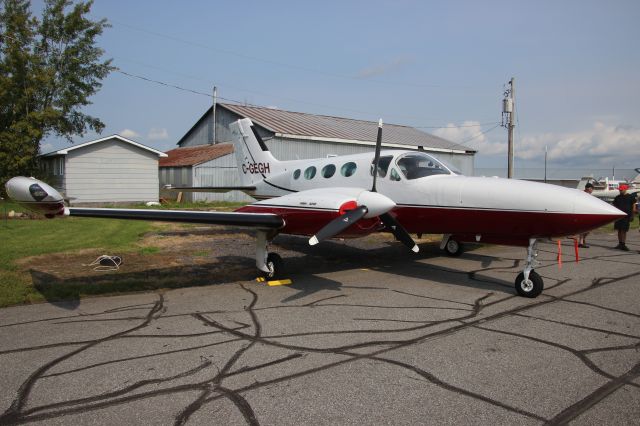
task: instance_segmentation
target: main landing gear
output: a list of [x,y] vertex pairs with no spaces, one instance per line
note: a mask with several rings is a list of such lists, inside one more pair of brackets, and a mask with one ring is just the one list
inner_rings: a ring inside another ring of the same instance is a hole
[[515,286],[517,293],[521,296],[529,298],[535,298],[543,291],[544,285],[542,277],[532,269],[540,263],[537,260],[537,241],[534,237],[529,240],[529,245],[527,251],[527,262],[524,271],[518,275],[515,281]]
[[448,256],[456,257],[462,254],[464,248],[462,243],[452,238],[451,239],[451,234],[444,234],[440,245],[440,249],[445,251]]
[[260,275],[267,280],[275,280],[283,277],[284,271],[284,263],[281,257],[276,253],[267,253],[268,242],[275,237],[276,233],[272,231],[266,231],[258,230],[256,237],[256,265]]

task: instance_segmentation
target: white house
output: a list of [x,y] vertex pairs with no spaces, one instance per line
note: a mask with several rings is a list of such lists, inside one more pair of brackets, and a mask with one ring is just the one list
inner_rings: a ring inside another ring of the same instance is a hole
[[89,203],[124,203],[158,201],[159,195],[158,162],[160,157],[167,157],[164,153],[118,135],[114,135],[44,154],[39,157],[43,170],[50,178],[50,184],[62,193],[74,205]]

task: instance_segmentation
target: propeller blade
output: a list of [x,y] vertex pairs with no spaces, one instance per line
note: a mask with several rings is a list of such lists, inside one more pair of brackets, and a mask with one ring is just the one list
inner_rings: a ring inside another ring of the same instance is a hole
[[388,213],[383,213],[380,217],[384,225],[393,233],[397,240],[401,242],[408,247],[414,252],[417,253],[419,249],[418,245],[414,241],[407,231],[400,225],[392,215]]
[[368,210],[366,206],[361,206],[346,212],[333,220],[326,225],[312,237],[308,240],[310,245],[315,245],[324,240],[332,237],[343,231],[363,217],[367,214]]
[[379,120],[377,135],[376,146],[375,154],[373,162],[373,179],[372,192],[376,192],[376,182],[378,171],[378,167],[382,138],[382,119]]

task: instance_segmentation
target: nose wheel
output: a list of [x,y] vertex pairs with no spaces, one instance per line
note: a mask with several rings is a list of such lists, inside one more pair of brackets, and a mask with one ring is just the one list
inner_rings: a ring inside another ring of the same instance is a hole
[[525,278],[525,273],[521,272],[517,277],[515,281],[515,287],[517,292],[520,296],[530,298],[534,298],[538,296],[543,290],[544,286],[542,277],[537,273],[531,269],[528,278]]

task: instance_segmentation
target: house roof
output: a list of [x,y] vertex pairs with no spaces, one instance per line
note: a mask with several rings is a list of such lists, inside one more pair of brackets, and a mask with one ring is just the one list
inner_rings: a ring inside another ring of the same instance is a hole
[[[273,133],[277,137],[288,139],[299,139],[375,145],[378,122],[279,110],[271,108],[230,104],[218,104],[218,106],[233,112],[237,115],[251,119],[253,123]],[[465,153],[476,153],[473,149],[424,132],[412,127],[385,123],[383,127],[383,145],[390,147],[421,147],[430,150]],[[178,143],[180,145],[197,125],[211,116],[211,107],[185,135]]]
[[142,144],[136,142],[118,135],[113,135],[98,139],[70,147],[40,155],[43,157],[58,155],[66,155],[70,151],[76,150],[80,148],[114,139],[124,142],[145,150],[152,152],[156,154],[160,157],[167,157],[164,153]]
[[200,164],[230,154],[234,152],[234,148],[232,144],[226,143],[225,144],[203,145],[189,147],[177,148],[166,152],[167,157],[159,160],[159,167],[174,167],[191,166]]

